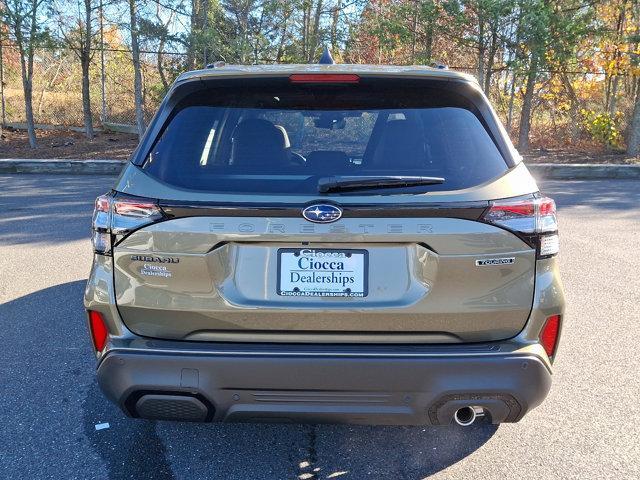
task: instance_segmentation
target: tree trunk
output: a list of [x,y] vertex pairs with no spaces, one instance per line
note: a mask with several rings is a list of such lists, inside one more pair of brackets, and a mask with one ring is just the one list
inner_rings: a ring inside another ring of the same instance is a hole
[[85,8],[85,29],[83,33],[83,43],[81,53],[82,87],[83,119],[84,119],[85,135],[88,139],[92,139],[94,135],[90,97],[90,81],[89,74],[91,58],[91,42],[92,38],[91,27],[91,17],[92,5],[91,0],[84,0]]
[[286,10],[283,13],[282,28],[281,26],[280,37],[276,58],[276,63],[280,63],[284,54],[286,40],[288,33],[288,25],[291,12],[286,6]]
[[160,14],[160,4],[157,5],[156,15],[157,21],[164,26],[159,37],[158,51],[156,57],[156,65],[158,73],[162,83],[164,92],[167,92],[169,87],[169,82],[166,75],[163,62],[163,55],[167,37],[168,27],[172,20],[175,13],[171,12],[167,21],[162,23],[162,18]]
[[510,88],[510,93],[508,110],[507,123],[506,128],[510,135],[511,133],[513,117],[513,113],[515,96],[515,91],[517,79],[516,73],[514,72]]
[[320,41],[319,35],[320,21],[322,11],[323,1],[321,0],[317,0],[316,8],[314,14],[312,35],[310,36],[311,42],[309,46],[308,59],[306,60],[310,63],[316,61],[315,57]]
[[82,70],[82,93],[83,115],[85,131],[85,135],[88,139],[92,139],[94,135],[90,98],[89,62],[84,60],[81,62]]
[[143,106],[142,76],[141,71],[141,66],[139,46],[139,34],[137,24],[136,0],[129,0],[129,7],[131,31],[132,58],[134,70],[134,95],[135,109],[136,125],[139,137],[142,137],[145,131],[145,124]]
[[308,40],[309,27],[308,29],[310,15],[309,11],[310,7],[310,0],[305,0],[302,5],[303,11],[303,16],[302,20],[301,31],[302,57],[306,60],[308,57],[308,47],[307,47],[309,39]]
[[418,0],[413,0],[413,5],[412,33],[411,50],[411,64],[415,65],[416,61],[416,48],[417,40],[418,18]]
[[106,88],[106,80],[105,57],[104,27],[103,4],[103,0],[100,0],[99,7],[99,23],[100,45],[100,67],[101,73],[100,77],[101,89],[101,113],[100,120],[103,125],[107,122],[107,111]]
[[[616,111],[617,103],[618,87],[619,87],[621,54],[620,50],[616,47],[613,58],[614,68],[611,79],[607,98],[608,100],[607,109],[610,115],[614,116]],[[625,38],[625,25],[626,1],[621,4],[616,24],[616,32],[617,38],[621,40]]]
[[569,137],[571,141],[576,141],[578,137],[578,122],[579,100],[577,96],[569,78],[566,73],[561,76],[565,90],[566,90],[570,100],[569,121]]
[[191,0],[190,30],[186,61],[186,66],[189,71],[195,68],[197,55],[197,51],[199,44],[199,37],[201,33],[201,14],[202,4],[201,0]]
[[332,53],[337,52],[338,48],[338,31],[339,15],[342,8],[342,0],[337,0],[337,2],[333,9],[332,13],[331,34],[331,45]]
[[477,68],[477,72],[478,82],[482,85],[483,82],[485,69],[484,68],[485,49],[484,28],[484,21],[479,14],[478,23],[478,40],[477,61],[478,63]]
[[427,65],[431,64],[433,61],[433,46],[434,34],[435,20],[430,18],[427,24],[426,29],[427,29],[426,33],[425,44],[425,58]]
[[640,94],[636,99],[635,105],[630,128],[628,141],[627,154],[636,156],[640,155]]
[[262,7],[260,17],[258,22],[254,29],[252,37],[253,50],[253,54],[254,64],[258,64],[260,59],[260,38],[263,27],[265,22],[265,18],[266,8]]
[[[203,32],[207,32],[209,27],[209,12],[210,8],[209,4],[209,0],[203,0],[202,5],[202,26]],[[205,41],[203,45],[203,53],[202,51],[203,59],[202,66],[205,67],[210,63],[208,47],[208,41]]]
[[610,93],[611,85],[611,76],[607,73],[605,73],[604,88],[604,110],[608,112],[609,106]]
[[30,147],[34,149],[38,147],[35,130],[35,125],[33,113],[32,94],[32,77],[27,73],[28,69],[25,63],[25,58],[21,54],[21,62],[22,78],[25,107],[25,116]]
[[[33,113],[32,92],[32,75],[33,71],[34,41],[35,23],[31,26],[30,31],[33,33],[27,41],[22,34],[22,22],[16,22],[15,28],[14,32],[18,46],[20,58],[21,74],[25,107],[25,117],[30,147],[34,149],[38,147],[35,130],[35,125]],[[32,22],[35,22],[35,5],[33,5],[34,13],[31,18]]]
[[164,92],[168,91],[169,85],[164,68],[163,63],[163,53],[164,49],[165,41],[164,37],[160,39],[156,58],[156,62],[157,70],[163,86]]
[[617,106],[617,100],[619,81],[620,76],[616,74],[612,79],[611,87],[609,97],[609,103],[608,110],[609,114],[613,117],[615,115]]
[[492,31],[491,39],[489,48],[488,52],[487,65],[484,82],[484,90],[486,95],[489,96],[494,63],[498,47],[498,36],[497,25],[492,25],[491,29]]
[[519,127],[518,149],[522,152],[529,150],[529,135],[531,123],[531,116],[533,99],[538,67],[538,53],[534,51],[531,61],[527,78],[526,90],[524,98]]

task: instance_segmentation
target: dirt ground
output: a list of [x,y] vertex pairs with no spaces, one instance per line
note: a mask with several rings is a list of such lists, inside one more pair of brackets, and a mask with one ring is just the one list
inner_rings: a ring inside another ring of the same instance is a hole
[[581,151],[578,149],[573,150],[567,149],[533,149],[523,155],[526,163],[553,163],[574,164],[581,163],[604,164],[640,164],[640,158],[630,156],[624,153],[605,151],[607,150],[597,151]]
[[46,159],[54,158],[63,159],[127,159],[138,143],[137,135],[107,132],[97,132],[95,137],[91,140],[87,139],[83,133],[66,130],[38,130],[36,134],[38,143],[38,149],[30,149],[27,135],[25,131],[12,130],[4,128],[0,137],[0,158],[10,158],[27,159],[31,158]]
[[[80,132],[64,130],[38,130],[37,135],[39,146],[36,150],[29,148],[26,132],[7,129],[3,129],[0,139],[0,158],[32,158],[89,159],[127,159],[138,143],[137,135],[111,132],[98,132],[93,140],[89,140]],[[640,158],[632,157],[622,153],[611,152],[604,149],[582,149],[573,146],[572,148],[556,149],[535,148],[524,156],[527,163],[598,163],[623,164],[640,163]]]

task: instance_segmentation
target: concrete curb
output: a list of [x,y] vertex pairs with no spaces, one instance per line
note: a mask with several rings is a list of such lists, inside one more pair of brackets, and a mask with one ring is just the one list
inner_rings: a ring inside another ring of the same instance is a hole
[[[35,159],[31,160],[17,159],[0,159],[0,173],[31,173],[93,175],[105,174],[110,175],[117,175],[122,169],[126,161],[116,160],[77,160],[55,159]],[[535,163],[527,165],[532,174],[539,179],[563,179],[567,180],[590,179],[640,179],[640,165],[608,164],[568,164]]]
[[627,164],[565,164],[537,163],[529,164],[525,163],[533,176],[539,179],[564,179],[568,180],[589,179],[640,179],[640,164],[635,165]]
[[56,159],[34,159],[30,160],[20,159],[0,159],[0,173],[25,173],[50,174],[101,175],[118,175],[126,162],[121,160],[78,160]]

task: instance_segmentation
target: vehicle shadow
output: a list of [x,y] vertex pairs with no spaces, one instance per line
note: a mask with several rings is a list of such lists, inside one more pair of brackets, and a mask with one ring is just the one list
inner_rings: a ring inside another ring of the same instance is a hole
[[[492,437],[498,427],[482,424],[464,429],[460,427],[394,427],[281,424],[199,424],[145,421],[127,418],[102,395],[95,381],[94,365],[82,304],[84,281],[76,281],[40,290],[0,305],[3,329],[0,333],[0,376],[4,382],[0,394],[5,420],[0,431],[0,457],[11,459],[0,466],[0,477],[13,478],[43,478],[43,472],[62,478],[239,479],[359,479],[369,476],[373,478],[414,479],[427,477],[472,454]],[[96,425],[109,422],[109,428],[96,431]]]
[[469,427],[449,426],[433,427],[327,426],[316,426],[315,441],[316,460],[313,465],[321,469],[317,478],[347,478],[352,479],[369,478],[422,479],[448,467],[469,456],[489,440],[495,433],[498,427],[484,422],[479,422]]
[[560,209],[575,207],[587,207],[615,211],[630,215],[638,215],[638,204],[640,204],[640,181],[628,179],[612,179],[595,181],[579,180],[568,181],[564,180],[543,180],[539,182],[539,187],[543,193],[552,197]]
[[0,175],[0,244],[7,245],[34,243],[54,244],[89,238],[91,217],[95,198],[111,189],[116,177],[107,176],[16,174],[10,175]]

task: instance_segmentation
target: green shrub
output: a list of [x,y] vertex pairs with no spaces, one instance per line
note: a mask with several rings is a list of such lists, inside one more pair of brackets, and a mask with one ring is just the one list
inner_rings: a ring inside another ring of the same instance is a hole
[[583,119],[582,124],[585,131],[589,133],[593,139],[611,148],[621,148],[622,136],[617,125],[622,116],[619,111],[613,116],[608,113],[597,113],[592,110],[581,109],[581,114]]

